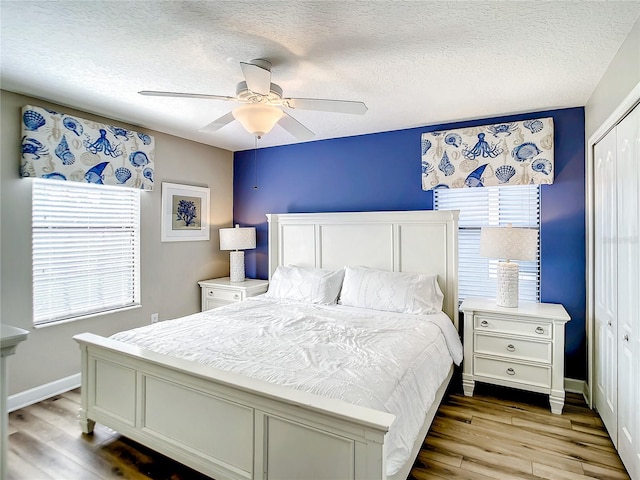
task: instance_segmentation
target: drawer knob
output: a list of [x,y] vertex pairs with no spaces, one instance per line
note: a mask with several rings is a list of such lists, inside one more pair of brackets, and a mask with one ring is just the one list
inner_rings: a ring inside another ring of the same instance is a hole
[[544,334],[544,329],[542,327],[538,326],[535,330],[536,333],[539,334]]
[[514,369],[510,367],[511,368],[507,368],[506,371],[507,374],[512,376],[515,375],[515,371]]
[[629,337],[628,334],[625,334],[623,337],[623,338],[625,341],[629,341]]
[[483,327],[487,327],[489,326],[489,322],[485,320],[484,320],[480,322],[480,325]]
[[512,344],[508,344],[510,345],[507,345],[506,349],[510,352],[514,352],[515,350],[515,346]]
[[236,293],[234,296],[234,299],[239,299],[240,297],[240,295]]
[[214,292],[213,291],[209,291],[208,294],[209,296],[213,296],[214,294]]

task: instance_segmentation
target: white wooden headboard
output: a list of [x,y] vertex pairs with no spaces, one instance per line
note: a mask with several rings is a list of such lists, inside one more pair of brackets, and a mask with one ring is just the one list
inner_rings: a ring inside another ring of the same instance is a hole
[[269,277],[279,265],[294,265],[330,269],[336,269],[345,266],[364,266],[388,271],[437,274],[440,286],[445,296],[443,308],[458,329],[458,211],[390,211],[382,212],[306,213],[282,214],[267,214],[269,225]]

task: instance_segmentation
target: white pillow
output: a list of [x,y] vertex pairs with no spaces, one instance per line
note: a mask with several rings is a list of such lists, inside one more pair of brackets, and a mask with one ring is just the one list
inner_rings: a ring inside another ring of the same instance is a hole
[[271,278],[268,289],[265,296],[269,298],[286,299],[321,304],[335,304],[342,284],[344,269],[336,270],[336,271],[313,268],[290,266],[278,266]]
[[340,304],[349,306],[402,313],[419,314],[433,313],[441,310],[444,297],[437,283],[437,275],[392,272],[361,267],[345,267],[344,278],[339,300]]

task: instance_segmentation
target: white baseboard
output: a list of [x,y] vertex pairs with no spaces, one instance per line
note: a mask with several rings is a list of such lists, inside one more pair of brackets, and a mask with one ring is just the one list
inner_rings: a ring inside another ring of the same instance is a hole
[[585,402],[589,405],[588,393],[588,389],[586,381],[568,378],[564,378],[564,383],[565,391],[575,393],[582,394],[585,399]]
[[43,385],[9,396],[7,400],[7,410],[10,412],[33,404],[56,395],[63,393],[78,387],[81,385],[81,374],[78,373],[55,381],[47,384]]
[[581,380],[574,379],[568,378],[564,378],[564,385],[565,391],[574,393],[578,393],[583,394],[584,392],[585,381]]
[[[7,408],[9,412],[19,409],[81,386],[81,374],[79,373],[14,395],[9,396],[7,402]],[[565,390],[569,392],[582,394],[588,404],[587,386],[584,380],[565,378],[564,383]]]

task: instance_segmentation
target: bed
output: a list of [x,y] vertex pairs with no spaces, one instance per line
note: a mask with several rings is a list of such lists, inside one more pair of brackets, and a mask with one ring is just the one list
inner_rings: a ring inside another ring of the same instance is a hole
[[[334,389],[320,386],[318,390],[273,382],[268,371],[262,377],[200,361],[189,352],[179,355],[144,343],[147,326],[110,339],[87,333],[75,336],[82,354],[82,403],[80,418],[83,432],[90,433],[96,421],[216,479],[406,479],[453,372],[453,358],[449,358],[444,372],[428,393],[429,398],[421,413],[409,440],[397,432],[401,421],[386,409],[372,401],[358,401],[368,396],[361,392],[347,402],[342,395],[321,394]],[[441,313],[420,316],[444,319],[457,329],[457,212],[433,211],[363,212],[267,215],[269,226],[269,274],[274,281],[292,264],[303,270],[344,271],[344,286],[349,275],[372,272],[395,272],[406,277],[434,275],[444,296]],[[302,311],[302,317],[320,319],[311,327],[302,324],[301,335],[323,323],[328,311],[342,310],[358,324],[347,328],[381,328],[359,304],[334,306],[322,304],[305,305],[286,299],[266,296],[172,322],[162,322],[168,340],[179,338],[179,331],[197,332],[227,318],[228,344],[219,343],[220,353],[231,348],[235,339],[241,350],[251,351],[233,329],[252,313],[267,322],[255,329],[262,332],[275,323],[263,313],[278,307],[285,312]],[[398,322],[404,329],[413,321],[407,313],[391,312],[376,322]],[[376,343],[374,350],[400,351],[393,332],[385,334],[385,345]],[[403,437],[406,451],[394,457],[395,437]],[[444,338],[450,352],[458,338]],[[421,379],[430,371],[410,368]],[[264,362],[261,349],[250,354]],[[340,375],[331,376],[335,384]],[[282,330],[291,330],[291,323]]]

